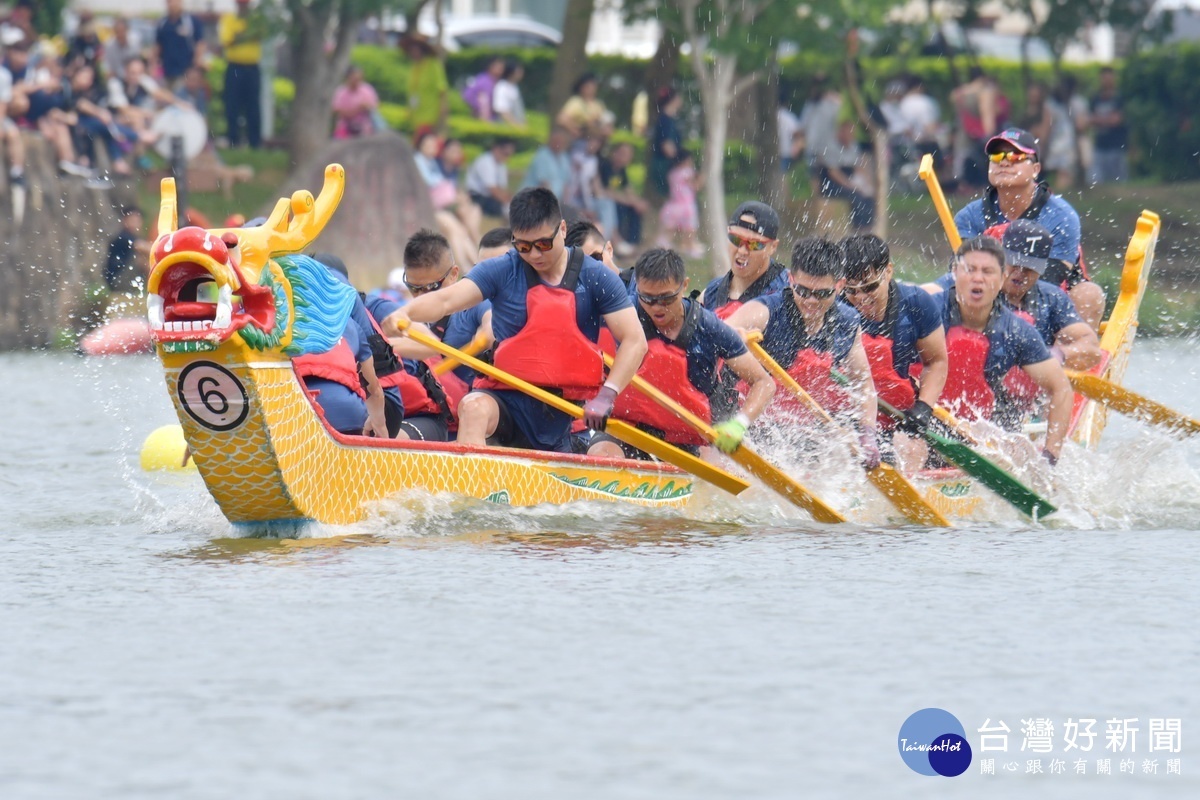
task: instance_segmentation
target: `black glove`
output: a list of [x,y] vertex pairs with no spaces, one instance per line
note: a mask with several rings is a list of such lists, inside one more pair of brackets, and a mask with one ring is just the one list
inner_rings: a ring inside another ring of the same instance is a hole
[[1058,461],[1058,457],[1054,455],[1049,451],[1044,448],[1041,453],[1042,457],[1047,461],[1052,468],[1057,466]]
[[597,431],[604,431],[607,420],[613,410],[618,393],[608,385],[602,387],[596,396],[584,404],[584,422],[589,429]]
[[914,402],[913,406],[904,413],[904,417],[899,426],[904,432],[917,436],[923,435],[932,422],[933,414],[931,406],[919,399]]

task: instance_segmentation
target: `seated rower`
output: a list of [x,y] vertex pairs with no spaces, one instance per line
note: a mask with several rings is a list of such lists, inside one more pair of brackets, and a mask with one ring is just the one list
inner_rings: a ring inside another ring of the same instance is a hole
[[1034,221],[1046,228],[1054,239],[1044,280],[1066,289],[1080,317],[1097,331],[1105,308],[1105,292],[1088,278],[1082,259],[1080,219],[1077,212],[1065,199],[1052,193],[1048,185],[1040,179],[1039,140],[1026,129],[1008,128],[988,140],[984,147],[988,160],[988,188],[983,197],[964,206],[955,216],[955,224],[962,238],[966,239],[986,233],[991,229],[1019,219]]
[[512,230],[507,227],[495,227],[484,233],[479,242],[477,263],[502,255],[511,249]]
[[[630,271],[623,271],[613,262],[613,247],[611,241],[605,239],[595,224],[586,220],[579,220],[569,225],[565,239],[567,246],[574,247],[581,247],[584,253],[601,262],[612,271],[623,276]],[[628,280],[623,277],[623,281],[628,285]]]
[[[791,290],[761,297],[742,306],[726,321],[738,331],[761,331],[763,349],[776,361],[823,407],[832,414],[845,413],[859,432],[860,455],[865,468],[872,469],[879,465],[880,457],[876,436],[877,401],[868,359],[862,343],[860,316],[854,309],[836,299],[845,286],[845,256],[838,244],[816,237],[799,240],[792,250]],[[785,387],[785,395],[776,400],[775,407],[800,410],[804,407],[791,398]],[[849,378],[850,385],[847,389],[835,382],[830,368],[835,368]]]
[[[654,249],[643,254],[636,263],[638,316],[648,342],[648,351],[637,374],[709,424],[713,421],[710,397],[717,388],[717,377],[721,362],[749,386],[745,403],[737,415],[715,425],[718,437],[713,444],[728,454],[738,447],[748,427],[760,415],[775,393],[775,383],[750,353],[736,332],[696,301],[683,297],[688,284],[684,259],[672,250]],[[613,416],[633,423],[673,444],[692,448],[706,442],[691,426],[631,386],[618,395]],[[650,459],[643,451],[624,444],[605,433],[595,433],[585,440],[588,455]]]
[[1016,429],[1022,422],[1021,415],[1005,411],[1012,408],[1003,384],[1005,376],[1014,366],[1019,367],[1049,396],[1048,423],[1043,455],[1053,465],[1057,463],[1069,425],[1073,399],[1071,386],[1061,365],[1051,354],[1040,336],[1031,324],[1020,318],[1002,302],[997,302],[1005,276],[1004,252],[999,242],[987,235],[965,241],[959,249],[953,270],[955,279],[954,289],[940,294],[949,358],[949,371],[940,402],[954,415],[967,419],[990,419],[1009,429]]
[[[398,327],[405,327],[401,321],[432,322],[490,299],[492,303],[492,325],[497,344],[494,354],[494,366],[539,387],[560,391],[569,400],[585,400],[584,419],[589,428],[602,431],[618,395],[633,377],[647,349],[645,336],[624,286],[615,274],[577,248],[567,248],[563,242],[566,226],[556,196],[547,189],[536,187],[521,190],[511,201],[509,213],[513,231],[512,250],[476,265],[464,279],[417,298],[398,312]],[[459,405],[459,441],[473,445],[494,444],[570,453],[572,444],[569,432],[571,417],[499,382],[481,378]],[[604,380],[603,363],[596,342],[602,320],[620,344],[608,380]]]
[[786,266],[772,259],[778,248],[779,216],[771,206],[757,201],[748,201],[738,206],[731,218],[728,227],[729,251],[732,266],[727,274],[710,282],[701,296],[701,302],[721,319],[727,319],[745,303],[769,294],[782,291],[788,287],[788,272]]
[[[863,345],[870,367],[877,396],[905,413],[899,440],[894,442],[900,450],[910,449],[909,437],[921,437],[932,421],[932,408],[937,402],[945,383],[948,365],[945,337],[939,304],[918,286],[896,280],[888,246],[880,237],[868,234],[849,237],[841,243],[846,259],[847,281],[843,296],[861,315]],[[879,428],[886,443],[895,431],[896,425],[890,416],[880,413]],[[919,367],[919,388],[913,369]]]

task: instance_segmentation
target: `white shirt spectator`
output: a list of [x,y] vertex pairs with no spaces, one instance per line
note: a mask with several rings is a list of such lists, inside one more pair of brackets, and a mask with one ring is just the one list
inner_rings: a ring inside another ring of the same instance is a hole
[[786,159],[791,157],[792,145],[795,136],[801,129],[800,119],[785,106],[779,106],[777,112],[777,122],[779,146],[779,154],[781,158]]
[[117,76],[124,74],[126,64],[130,58],[141,54],[142,50],[140,39],[134,31],[130,30],[127,34],[127,44],[123,46],[112,36],[104,45],[103,65],[106,75]]
[[[123,81],[115,76],[107,81],[108,107],[115,109],[124,108],[130,104],[125,85]],[[153,110],[158,106],[153,96],[159,91],[159,84],[148,75],[142,75],[138,82],[139,86],[146,92],[143,102],[136,104],[140,107]]]
[[911,91],[903,97],[899,104],[899,111],[905,132],[913,141],[918,142],[935,140],[937,136],[940,114],[936,101],[925,92]]
[[6,104],[12,101],[13,97],[13,79],[12,75],[8,69],[0,64],[0,104]]
[[493,90],[492,106],[495,116],[499,118],[503,114],[507,113],[519,124],[525,124],[525,109],[518,85],[503,79],[497,82]]
[[470,167],[466,175],[465,184],[468,191],[488,196],[492,187],[507,188],[508,184],[507,164],[497,162],[492,152],[490,150],[477,157]]

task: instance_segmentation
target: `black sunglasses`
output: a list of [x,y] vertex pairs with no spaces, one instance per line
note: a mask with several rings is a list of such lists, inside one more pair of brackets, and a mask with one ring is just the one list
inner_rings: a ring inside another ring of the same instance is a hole
[[798,285],[793,285],[792,290],[795,295],[798,299],[802,299],[815,298],[819,300],[826,300],[834,296],[836,292],[836,288],[818,289],[812,289]]
[[654,305],[668,306],[681,296],[683,288],[673,293],[661,295],[648,295],[638,292],[637,297],[640,302],[648,306],[656,306]]
[[844,293],[848,295],[869,294],[877,290],[884,280],[881,276],[873,282],[856,286],[847,285],[844,289]]
[[432,283],[419,285],[410,283],[406,275],[403,280],[405,286],[414,297],[440,289],[447,278],[456,265],[452,264],[450,268],[446,271],[440,279]]
[[547,252],[551,250],[558,235],[561,229],[561,222],[559,226],[551,236],[541,238],[534,240],[521,240],[514,237],[510,240],[517,253],[526,254],[535,248],[541,252]]

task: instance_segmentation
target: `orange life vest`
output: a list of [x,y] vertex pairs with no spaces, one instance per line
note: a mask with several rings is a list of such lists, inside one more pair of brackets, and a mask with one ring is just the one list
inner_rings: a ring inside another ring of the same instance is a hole
[[[583,263],[583,252],[578,248],[572,248],[563,280],[558,287],[548,286],[541,282],[536,272],[523,261],[528,285],[526,297],[527,321],[518,333],[499,343],[495,350],[493,363],[496,367],[537,386],[561,390],[565,399],[578,400],[589,399],[595,396],[604,379],[603,363],[598,346],[586,337],[578,327],[575,294]],[[504,389],[507,385],[481,375],[474,383],[477,388]]]
[[[693,301],[690,305],[679,335],[672,343],[665,340],[657,330],[648,316],[639,307],[639,315],[647,336],[648,351],[638,371],[639,376],[706,422],[711,423],[711,410],[709,398],[692,384],[688,377],[687,348],[700,320],[702,308],[698,302]],[[690,425],[630,385],[617,397],[613,413],[615,417],[661,431],[664,439],[675,444],[699,445],[707,443]]]
[[353,391],[361,398],[365,400],[366,396],[359,377],[357,362],[344,336],[334,347],[324,353],[303,355],[292,358],[293,369],[300,378],[313,377],[326,379],[340,384]]

